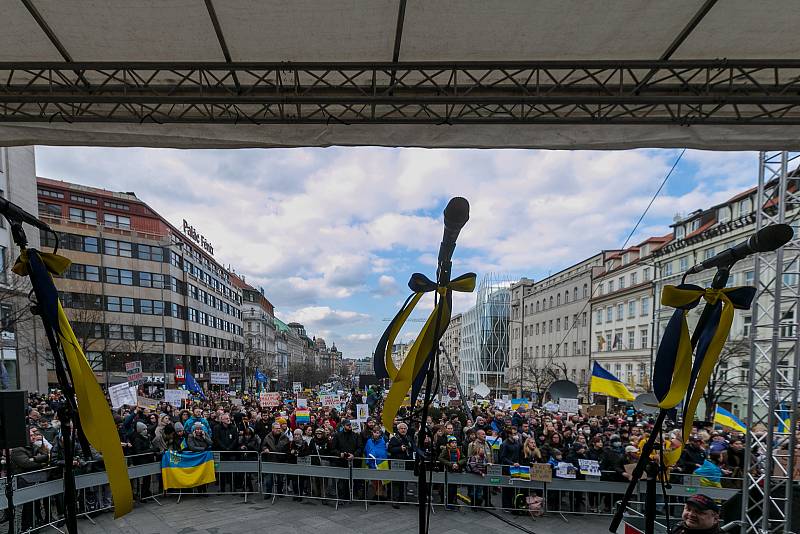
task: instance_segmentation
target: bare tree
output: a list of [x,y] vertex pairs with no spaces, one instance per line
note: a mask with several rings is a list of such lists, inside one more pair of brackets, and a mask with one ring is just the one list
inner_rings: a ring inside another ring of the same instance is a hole
[[707,387],[703,393],[703,397],[705,404],[705,420],[709,421],[713,416],[717,404],[724,402],[735,397],[737,392],[741,387],[737,376],[737,371],[742,368],[741,361],[749,356],[750,347],[749,339],[742,339],[730,341],[724,345],[719,360],[712,373]]

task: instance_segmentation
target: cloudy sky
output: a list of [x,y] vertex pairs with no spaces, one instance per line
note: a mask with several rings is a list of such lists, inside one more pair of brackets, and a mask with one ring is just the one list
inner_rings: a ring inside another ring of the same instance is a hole
[[[471,216],[459,239],[452,272],[498,273],[513,280],[523,276],[538,280],[602,249],[617,248],[622,244],[679,154],[676,150],[589,152],[514,150],[447,150],[360,148],[241,150],[189,150],[37,147],[37,175],[120,191],[131,191],[177,226],[185,218],[213,243],[217,260],[243,274],[251,285],[262,286],[281,320],[302,322],[310,333],[335,342],[349,358],[369,355],[381,333],[409,291],[406,284],[411,273],[418,271],[434,277],[437,248],[442,234],[441,212],[450,196],[465,196],[471,203]],[[728,198],[757,182],[757,153],[687,152],[630,244],[666,232],[675,213],[688,213]],[[459,295],[454,306],[464,311],[475,296]],[[412,337],[421,323],[410,323],[403,335]]]

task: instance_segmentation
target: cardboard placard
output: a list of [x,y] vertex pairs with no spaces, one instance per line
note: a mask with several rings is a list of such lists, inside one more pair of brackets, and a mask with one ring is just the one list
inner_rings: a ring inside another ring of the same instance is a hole
[[502,465],[492,464],[491,465],[487,465],[487,476],[502,476]]
[[588,416],[595,417],[602,417],[606,415],[606,409],[605,405],[589,405],[586,411]]
[[129,386],[128,383],[122,383],[109,387],[108,390],[112,408],[116,409],[122,407],[123,405],[134,406],[137,404],[137,394],[136,396],[137,388],[134,386]]
[[220,385],[229,385],[230,382],[229,377],[229,373],[225,372],[210,372],[210,383]]
[[143,383],[144,379],[143,377],[141,361],[134,361],[132,362],[126,362],[125,365],[126,371],[127,381],[130,386],[134,386]]
[[552,468],[550,464],[541,464],[537,463],[531,465],[530,474],[531,480],[535,481],[548,483],[552,481]]
[[280,406],[281,401],[281,397],[280,393],[276,392],[261,392],[259,396],[259,403],[261,407],[275,407]]

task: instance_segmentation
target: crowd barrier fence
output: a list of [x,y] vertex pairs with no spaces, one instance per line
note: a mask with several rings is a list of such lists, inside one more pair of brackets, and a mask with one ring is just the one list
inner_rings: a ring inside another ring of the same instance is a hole
[[[128,471],[137,501],[154,501],[161,505],[160,499],[193,495],[213,494],[238,495],[246,501],[250,495],[272,501],[284,497],[313,500],[338,507],[347,502],[362,504],[366,509],[377,504],[414,505],[417,499],[417,479],[411,461],[388,460],[388,469],[368,468],[365,458],[342,459],[338,457],[317,456],[299,457],[286,455],[286,461],[267,461],[255,451],[215,452],[216,482],[204,488],[164,491],[161,482],[161,467],[154,454],[128,457]],[[573,479],[554,478],[549,483],[510,477],[502,466],[491,465],[485,477],[470,473],[438,471],[431,473],[433,510],[447,508],[451,510],[487,509],[520,513],[517,496],[535,495],[541,497],[542,512],[557,513],[566,521],[569,514],[591,514],[610,515],[629,483],[601,480],[596,477]],[[38,471],[16,474],[12,477],[13,497],[16,511],[17,533],[59,526],[63,516],[63,483],[60,466]],[[100,464],[90,463],[80,469],[85,473],[76,475],[79,517],[92,521],[92,515],[112,508],[107,477]],[[723,502],[742,490],[732,487],[717,488],[701,486],[697,477],[683,476],[683,484],[672,484],[667,491],[673,504],[679,506],[686,499],[701,492]],[[0,482],[0,511],[7,507],[4,477]],[[635,501],[644,501],[645,481],[637,483]],[[729,485],[736,485],[741,479],[729,479]],[[271,453],[269,459],[276,459],[282,455]],[[660,486],[658,498],[663,509]]]

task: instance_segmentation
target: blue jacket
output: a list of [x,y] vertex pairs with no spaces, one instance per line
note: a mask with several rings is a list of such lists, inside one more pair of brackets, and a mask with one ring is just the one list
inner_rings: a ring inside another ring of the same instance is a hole
[[377,441],[371,438],[366,441],[364,448],[364,454],[367,459],[367,466],[371,469],[376,469],[376,459],[377,461],[388,459],[388,453],[387,444],[384,438],[380,437]]
[[212,437],[212,432],[211,428],[207,419],[203,417],[197,418],[191,416],[184,424],[184,428],[187,436],[191,434],[194,424],[198,422],[202,424],[205,432],[208,437]]

